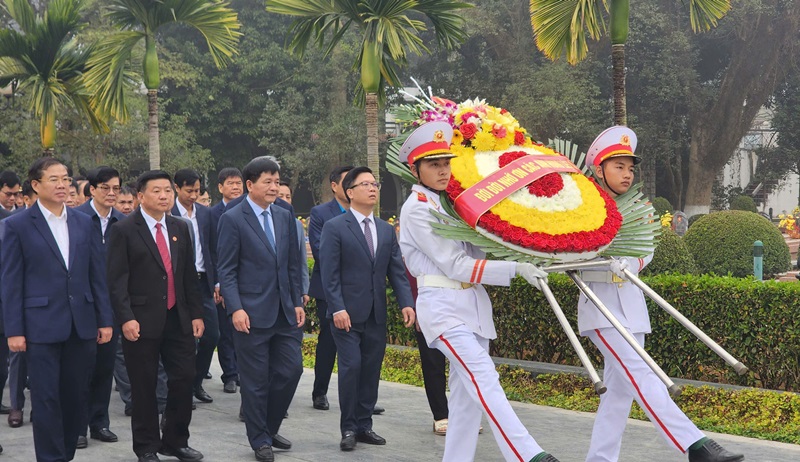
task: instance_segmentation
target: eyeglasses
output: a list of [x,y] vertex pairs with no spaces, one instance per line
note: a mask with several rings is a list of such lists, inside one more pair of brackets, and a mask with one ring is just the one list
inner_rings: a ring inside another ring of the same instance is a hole
[[69,186],[73,183],[73,178],[71,177],[64,177],[60,178],[56,177],[51,177],[46,180],[40,180],[48,183],[51,185],[55,186],[59,184],[65,184]]
[[372,182],[362,182],[351,186],[351,189],[357,187],[371,188],[370,187],[380,190],[382,185],[380,184],[382,183]]
[[13,192],[3,191],[6,197],[17,197],[22,193],[18,191],[17,192]]
[[106,184],[101,184],[96,188],[102,191],[106,194],[110,191],[112,191],[116,194],[120,192],[121,191],[121,187],[120,186],[116,186],[112,187]]

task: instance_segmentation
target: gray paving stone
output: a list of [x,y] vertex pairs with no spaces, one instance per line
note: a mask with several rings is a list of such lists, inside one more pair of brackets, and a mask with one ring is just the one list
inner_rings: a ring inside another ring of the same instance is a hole
[[[311,405],[313,370],[306,369],[281,431],[294,444],[291,451],[276,451],[276,461],[291,462],[307,461],[320,462],[432,462],[441,460],[445,438],[432,434],[432,420],[423,388],[386,382],[381,382],[379,404],[386,408],[386,413],[374,418],[374,431],[387,439],[387,446],[372,446],[361,444],[352,452],[344,453],[339,450],[340,433],[338,429],[339,417],[335,375],[328,395],[331,405],[330,411],[317,411]],[[213,379],[205,381],[204,387],[215,400],[210,404],[199,404],[192,420],[190,445],[204,453],[208,462],[253,461],[254,457],[245,437],[244,424],[238,420],[240,394],[223,393],[218,364],[215,359],[212,370]],[[531,433],[543,447],[565,462],[583,461],[587,450],[594,414],[569,411],[515,402],[514,408]],[[669,448],[660,438],[648,422],[630,420],[623,444],[621,462],[659,462],[686,461],[686,457]],[[111,429],[121,437],[118,443],[106,443],[90,440],[88,449],[78,451],[75,461],[136,461],[131,446],[130,422],[123,412],[123,404],[114,392],[111,407]],[[751,462],[800,462],[800,446],[726,435],[708,434],[730,449],[745,453]],[[0,443],[4,448],[0,461],[30,462],[35,460],[32,442],[32,435],[26,412],[26,425],[17,429],[8,428],[4,420],[0,422]],[[475,460],[480,462],[501,461],[501,455],[485,422],[486,431],[480,436]],[[177,459],[164,457],[165,462]]]

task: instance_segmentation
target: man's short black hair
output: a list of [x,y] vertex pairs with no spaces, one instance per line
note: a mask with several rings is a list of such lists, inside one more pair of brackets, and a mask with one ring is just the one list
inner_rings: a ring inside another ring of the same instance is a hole
[[135,197],[136,195],[136,191],[131,187],[127,185],[122,185],[120,191],[121,192],[117,195],[131,195]]
[[335,183],[339,184],[342,179],[342,174],[346,173],[353,170],[354,166],[338,166],[333,169],[330,174],[329,178],[331,183]]
[[282,180],[279,182],[279,186],[283,186],[287,187],[290,191],[290,193],[292,192],[292,188],[288,182]]
[[274,174],[280,172],[280,166],[274,161],[263,156],[252,159],[243,169],[243,177],[244,181],[256,182],[264,173]]
[[77,182],[73,181],[73,182],[69,184],[69,188],[75,190],[76,194],[78,193],[78,189]]
[[[33,180],[41,181],[43,175],[43,171],[55,165],[65,165],[60,161],[52,157],[43,157],[36,160],[28,170],[28,180],[32,182]],[[15,175],[13,176],[18,180],[14,185],[19,185],[19,178]]]
[[364,166],[360,166],[352,169],[347,173],[342,181],[342,186],[345,192],[345,195],[349,203],[351,198],[346,193],[347,190],[352,189],[355,185],[356,178],[363,173],[367,173],[371,174],[373,173],[371,169]]
[[10,188],[13,188],[20,185],[20,180],[19,176],[15,173],[11,171],[3,171],[0,175],[0,188],[6,186]]
[[120,178],[120,174],[116,169],[106,166],[102,166],[93,170],[88,177],[89,184],[93,187],[96,188],[101,184],[109,181],[114,178]]
[[218,182],[221,186],[229,178],[239,178],[241,181],[243,178],[242,172],[238,168],[232,167],[227,167],[220,170],[218,174]]
[[176,172],[174,178],[175,187],[180,188],[186,186],[193,186],[197,182],[201,180],[200,175],[195,170],[186,168],[187,169],[181,169]]
[[149,182],[154,180],[163,179],[169,180],[171,184],[172,179],[170,175],[166,172],[162,170],[151,170],[145,172],[141,174],[137,180],[136,188],[138,192],[144,192]]
[[36,193],[33,189],[30,181],[27,180],[22,183],[22,187],[21,189],[22,195],[27,197],[30,198],[37,194]]
[[[92,186],[90,181],[87,181],[83,186],[83,195],[86,197],[91,197],[91,186]],[[73,184],[76,186],[76,191],[78,190],[77,185],[80,184],[76,181],[75,180]]]

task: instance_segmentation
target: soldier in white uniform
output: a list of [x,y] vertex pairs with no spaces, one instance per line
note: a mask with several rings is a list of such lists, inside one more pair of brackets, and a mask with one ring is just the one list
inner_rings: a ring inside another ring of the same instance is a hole
[[[590,338],[604,356],[604,368],[603,379],[608,391],[600,396],[600,403],[593,430],[587,462],[616,462],[619,457],[622,437],[634,398],[669,446],[688,456],[690,462],[736,462],[744,460],[744,456],[730,453],[713,440],[708,439],[678,407],[671,398],[666,387],[596,307],[585,296],[581,295],[578,308],[578,324],[581,334]],[[637,275],[652,259],[651,255],[643,259],[625,258],[616,260],[604,271],[583,271],[581,275],[590,288],[628,331],[632,334],[640,345],[644,346],[644,336],[652,331],[644,295],[640,289],[625,279],[624,268]],[[627,192],[633,181],[635,166],[641,159],[634,154],[637,139],[634,132],[626,127],[614,126],[601,133],[591,145],[587,154],[587,164],[595,169],[604,189],[614,197]]]
[[443,461],[468,462],[474,458],[482,414],[486,415],[497,443],[506,461],[529,462],[557,462],[556,458],[542,450],[513,411],[500,384],[498,374],[488,352],[490,340],[496,338],[491,303],[482,283],[507,286],[516,275],[521,275],[533,285],[539,287],[540,278],[546,278],[546,274],[531,264],[486,260],[483,252],[468,243],[444,238],[434,233],[431,223],[437,220],[430,213],[431,208],[445,214],[440,205],[440,192],[445,190],[450,178],[450,158],[455,157],[449,149],[453,131],[448,123],[433,122],[422,125],[409,136],[400,151],[401,161],[408,162],[419,181],[403,206],[400,216],[400,245],[408,270],[418,281],[417,314],[421,330],[430,347],[440,350],[450,361],[449,423]]

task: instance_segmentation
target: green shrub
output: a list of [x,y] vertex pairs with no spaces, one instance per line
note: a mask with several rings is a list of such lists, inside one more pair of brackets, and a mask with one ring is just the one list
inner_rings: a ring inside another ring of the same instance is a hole
[[666,212],[672,213],[674,209],[672,205],[669,200],[663,197],[657,197],[652,201],[652,205],[655,210],[656,214],[660,217]]
[[754,201],[750,196],[744,195],[739,195],[732,199],[730,203],[730,210],[738,210],[747,211],[755,213],[759,212]]
[[752,274],[753,268],[752,248],[755,240],[761,240],[764,245],[764,253],[763,270],[765,278],[770,278],[776,274],[790,270],[790,253],[781,233],[769,220],[755,213],[743,211],[723,211],[709,214],[698,220],[686,233],[683,239],[693,256],[698,269],[701,273],[712,273],[720,275],[730,274],[737,277],[744,277]]
[[697,214],[690,217],[689,216],[688,223],[688,227],[690,227],[699,219],[706,215],[707,214]]
[[645,268],[640,275],[647,276],[665,273],[696,274],[697,268],[693,258],[682,238],[669,228],[663,227],[659,243],[654,253],[653,259]]

